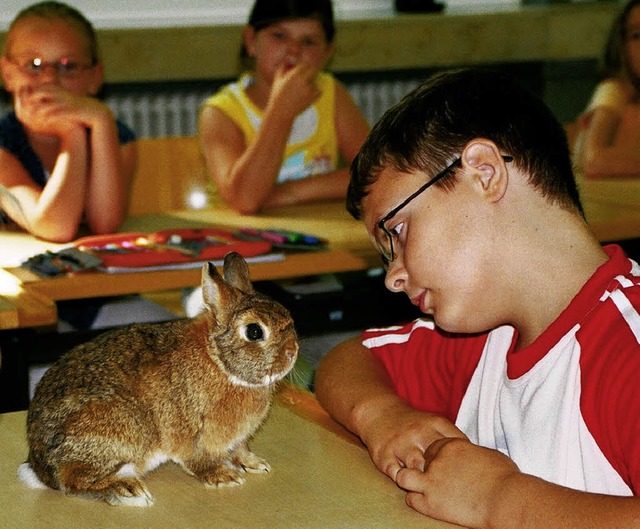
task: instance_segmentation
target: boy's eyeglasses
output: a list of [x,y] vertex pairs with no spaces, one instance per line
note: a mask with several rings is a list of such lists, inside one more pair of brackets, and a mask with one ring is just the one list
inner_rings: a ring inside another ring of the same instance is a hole
[[[437,174],[397,206],[387,213],[377,224],[378,229],[375,235],[376,244],[382,258],[384,266],[387,267],[396,257],[393,242],[395,235],[386,227],[386,223],[415,198],[431,186],[449,174],[454,169],[461,165],[461,158],[458,157],[449,165],[443,170]],[[513,156],[503,155],[502,157],[507,163],[513,161]]]
[[53,68],[60,77],[70,78],[79,77],[81,73],[94,67],[96,63],[88,64],[82,64],[66,57],[61,58],[56,61],[45,61],[40,57],[20,59],[6,56],[8,61],[18,67],[23,74],[35,77],[44,72],[48,68]]

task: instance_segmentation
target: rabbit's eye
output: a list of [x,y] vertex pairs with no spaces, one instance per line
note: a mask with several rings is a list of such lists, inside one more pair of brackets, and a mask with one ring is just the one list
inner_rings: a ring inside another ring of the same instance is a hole
[[257,323],[251,323],[247,325],[245,332],[247,339],[251,341],[257,341],[262,339],[264,335],[263,328]]

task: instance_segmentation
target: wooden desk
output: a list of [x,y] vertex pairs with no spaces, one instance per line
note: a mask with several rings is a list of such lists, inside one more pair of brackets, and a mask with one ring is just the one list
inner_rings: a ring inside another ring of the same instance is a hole
[[[279,262],[250,264],[252,280],[272,279],[365,269],[379,264],[379,259],[368,238],[362,223],[354,220],[346,212],[341,201],[274,209],[265,215],[241,216],[220,203],[215,203],[212,208],[198,211],[176,211],[165,214],[135,217],[124,222],[123,231],[152,231],[171,228],[219,225],[234,228],[243,226],[294,229],[330,239],[330,250],[326,252],[294,254]],[[56,323],[55,301],[69,299],[151,292],[194,286],[200,282],[199,269],[118,274],[86,273],[44,280],[16,266],[28,257],[48,249],[55,250],[61,246],[38,240],[26,233],[0,232],[0,266],[7,268],[8,274],[0,269],[0,329],[30,327]],[[600,241],[607,241],[640,237],[640,181],[610,182],[581,181],[580,185],[588,221]]]
[[[235,228],[242,227],[293,229],[328,239],[330,243],[329,251],[288,254],[283,261],[249,264],[252,280],[276,279],[365,269],[380,264],[379,258],[370,243],[363,225],[350,217],[345,210],[342,201],[317,204],[276,209],[264,215],[242,216],[219,203],[210,209],[198,211],[179,211],[131,218],[122,226],[122,231],[153,231],[172,228],[201,227],[212,225]],[[46,250],[56,250],[62,246],[38,240],[26,233],[2,232],[0,236],[0,266],[5,267],[4,276],[0,276],[0,328],[30,327],[56,323],[55,301],[176,289],[198,285],[201,273],[199,269],[107,274],[100,272],[90,272],[48,279],[44,279],[17,266],[27,258]]]
[[593,180],[579,179],[578,182],[587,220],[598,239],[602,241],[622,240],[640,237],[640,179],[612,180]]
[[309,419],[310,414],[330,421],[310,394],[286,389],[277,399],[268,419],[253,441],[252,448],[273,466],[269,474],[250,474],[243,486],[216,490],[207,488],[174,464],[164,465],[149,475],[145,481],[155,497],[155,505],[149,508],[115,507],[92,501],[66,497],[57,491],[28,489],[17,480],[16,470],[26,457],[25,411],[0,415],[0,446],[4,447],[0,465],[0,526],[13,529],[92,527],[104,529],[181,527],[190,529],[287,528],[355,529],[368,528],[443,529],[455,526],[426,518],[405,506],[403,492],[375,468],[366,451]]

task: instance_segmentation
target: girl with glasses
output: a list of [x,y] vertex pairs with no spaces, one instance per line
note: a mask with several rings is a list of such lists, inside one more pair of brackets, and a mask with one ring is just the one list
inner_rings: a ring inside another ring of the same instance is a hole
[[0,62],[4,87],[12,96],[14,109],[0,121],[0,205],[12,220],[40,238],[58,242],[67,242],[75,237],[83,221],[93,233],[115,232],[125,217],[129,188],[136,161],[134,134],[127,126],[116,120],[107,105],[95,98],[103,79],[103,66],[99,58],[95,33],[90,22],[77,10],[59,2],[42,2],[28,7],[19,13],[10,26]]

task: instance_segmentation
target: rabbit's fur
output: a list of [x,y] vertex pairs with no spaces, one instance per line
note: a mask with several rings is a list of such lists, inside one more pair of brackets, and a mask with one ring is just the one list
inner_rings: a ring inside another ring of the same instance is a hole
[[276,302],[254,291],[249,279],[248,267],[240,255],[232,252],[224,260],[224,281],[210,262],[203,267],[202,282],[206,310],[197,318],[150,324],[135,324],[102,335],[71,350],[48,370],[38,385],[27,415],[28,459],[18,470],[22,481],[33,487],[50,487],[71,494],[103,500],[111,504],[149,506],[154,500],[140,477],[166,461],[174,461],[209,486],[239,485],[244,482],[243,472],[266,472],[270,470],[268,463],[249,451],[248,442],[266,416],[277,384],[293,367],[298,352],[298,344],[293,322],[287,310]]

